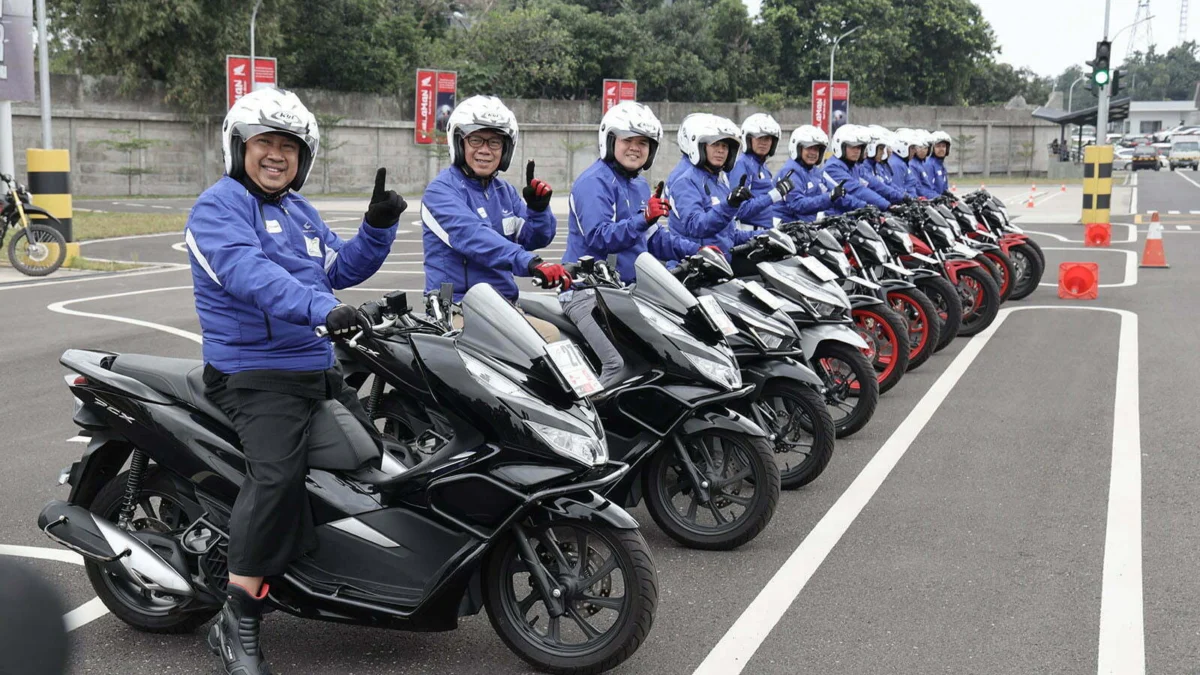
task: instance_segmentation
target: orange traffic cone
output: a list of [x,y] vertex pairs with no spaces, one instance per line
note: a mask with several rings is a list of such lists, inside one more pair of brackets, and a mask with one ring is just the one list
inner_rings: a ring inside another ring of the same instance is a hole
[[1058,297],[1064,299],[1074,299],[1091,300],[1098,298],[1098,277],[1099,271],[1098,264],[1093,262],[1065,262],[1060,264],[1058,291]]
[[1107,223],[1090,223],[1086,225],[1085,234],[1085,246],[1090,247],[1108,247],[1111,243],[1111,224]]
[[1162,228],[1157,211],[1152,213],[1152,220],[1150,224],[1144,247],[1143,255],[1140,267],[1165,268],[1169,267],[1165,259],[1165,254],[1162,237]]
[[985,190],[986,188],[986,186],[985,185],[981,183],[980,188],[980,190]]
[[1026,204],[1026,208],[1034,208],[1035,204],[1034,203],[1034,197],[1032,193],[1031,193],[1028,199]]
[[1031,192],[1035,192],[1037,191],[1036,184],[1032,184],[1031,187]]
[[1060,192],[1066,192],[1067,190],[1065,184],[1063,184],[1062,183]]
[[957,192],[957,189],[956,184],[952,183],[951,186],[951,192]]

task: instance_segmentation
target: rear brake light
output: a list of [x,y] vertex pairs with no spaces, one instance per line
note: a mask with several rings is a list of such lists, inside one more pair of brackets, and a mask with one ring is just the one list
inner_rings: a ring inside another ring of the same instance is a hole
[[88,380],[83,375],[69,374],[64,376],[64,380],[68,386],[85,386],[89,384]]

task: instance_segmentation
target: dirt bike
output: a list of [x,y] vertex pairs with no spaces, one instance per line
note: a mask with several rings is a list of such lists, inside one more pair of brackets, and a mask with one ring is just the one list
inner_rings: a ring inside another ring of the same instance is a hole
[[[15,232],[8,242],[8,257],[13,267],[24,274],[37,277],[49,275],[61,267],[65,261],[67,250],[65,238],[60,230],[61,224],[59,220],[44,209],[32,204],[30,195],[25,186],[18,184],[9,174],[0,174],[0,178],[5,184],[7,193],[4,205],[0,212],[0,247],[2,247],[10,229]],[[44,222],[30,223],[29,214],[38,214],[44,218]]]

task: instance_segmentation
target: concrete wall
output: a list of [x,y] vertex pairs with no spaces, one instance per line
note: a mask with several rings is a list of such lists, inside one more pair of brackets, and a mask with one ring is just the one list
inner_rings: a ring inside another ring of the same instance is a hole
[[[111,80],[55,75],[51,84],[55,145],[71,151],[73,192],[77,195],[125,195],[130,189],[127,177],[114,173],[129,164],[151,172],[132,179],[132,195],[191,195],[202,191],[223,172],[219,134],[221,111],[194,119],[176,113],[164,102],[162,83],[151,83],[133,92],[120,92]],[[322,128],[322,149],[304,192],[369,192],[377,166],[387,166],[390,185],[407,194],[418,194],[447,161],[444,149],[413,144],[412,100],[400,97],[299,90],[298,94],[316,112],[345,117],[337,126]],[[982,175],[1047,171],[1045,148],[1057,133],[1057,127],[1033,119],[1028,111],[991,108],[904,107],[900,108],[852,108],[855,123],[946,129],[952,136],[974,136],[965,148],[955,148],[949,163],[950,170]],[[526,159],[536,159],[538,175],[563,191],[596,157],[600,102],[513,100],[508,102],[521,124],[521,138],[509,175],[519,181]],[[665,178],[679,158],[675,137],[678,122],[689,112],[706,111],[740,120],[760,109],[742,103],[649,103],[665,124],[666,137],[649,177],[653,182]],[[37,105],[14,104],[14,142],[19,176],[24,174],[24,148],[40,146],[40,130]],[[156,141],[155,145],[130,157],[100,144],[121,130]],[[809,109],[790,109],[773,113],[787,132],[809,120]],[[772,163],[779,167],[786,157],[786,142]]]

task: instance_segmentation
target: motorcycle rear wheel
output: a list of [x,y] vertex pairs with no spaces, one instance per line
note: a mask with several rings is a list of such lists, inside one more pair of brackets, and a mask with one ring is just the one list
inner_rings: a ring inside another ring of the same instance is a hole
[[937,345],[933,352],[940,351],[949,345],[958,334],[962,319],[963,310],[960,296],[955,286],[942,276],[924,278],[917,283],[918,288],[930,299],[943,323]]
[[888,293],[888,300],[893,310],[907,322],[910,347],[909,360],[907,371],[915,370],[930,358],[941,338],[942,321],[932,301],[918,289],[903,289]]
[[831,416],[820,394],[811,387],[791,379],[777,378],[767,382],[756,404],[766,407],[770,413],[769,429],[775,436],[773,442],[775,459],[780,475],[782,489],[796,489],[813,481],[823,472],[831,459],[834,449],[835,427]]
[[1044,273],[1044,263],[1029,244],[1021,244],[1010,248],[1010,258],[1013,262],[1015,283],[1010,299],[1019,300],[1029,296],[1038,286]]
[[827,340],[820,343],[813,354],[812,367],[824,380],[826,388],[826,406],[832,408],[830,412],[834,422],[837,438],[847,437],[863,429],[873,416],[878,403],[879,389],[874,370],[870,362],[860,350],[846,343]]
[[964,298],[963,319],[958,335],[968,337],[978,334],[991,325],[998,313],[1000,302],[999,290],[993,278],[984,268],[972,267],[958,271],[960,296]]
[[853,309],[852,314],[856,329],[868,344],[870,352],[865,354],[871,361],[877,373],[880,394],[885,393],[899,383],[908,367],[910,351],[907,322],[888,307],[879,305]]

